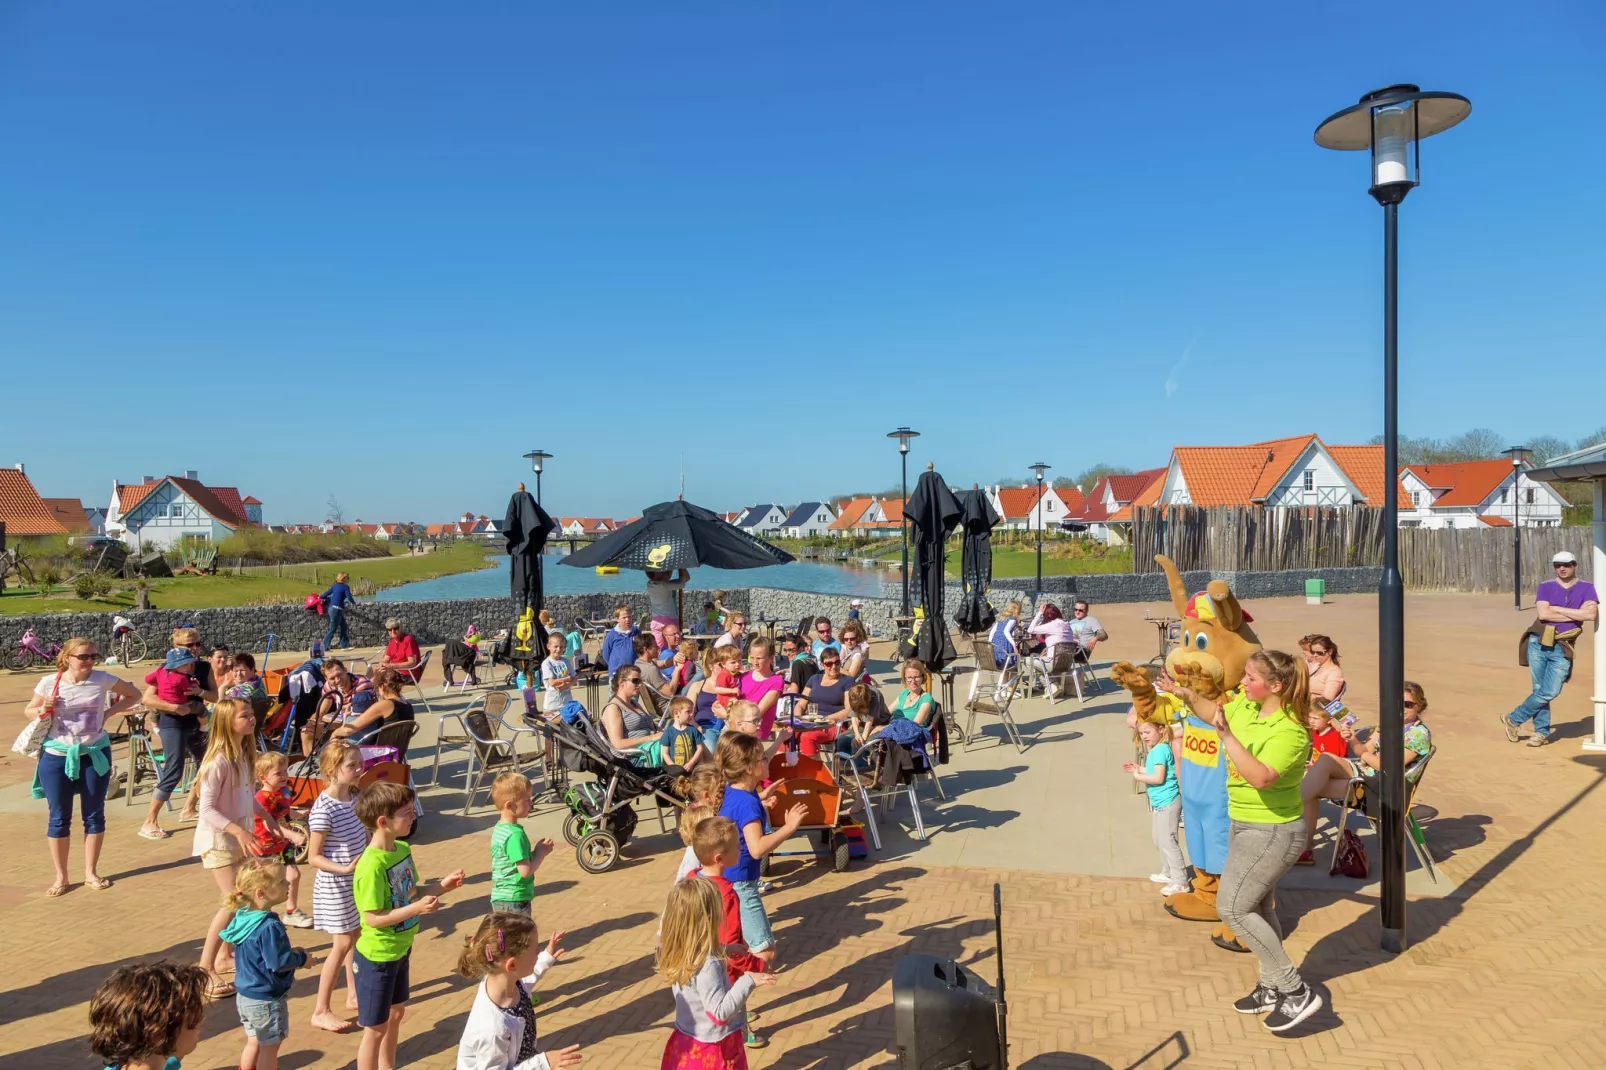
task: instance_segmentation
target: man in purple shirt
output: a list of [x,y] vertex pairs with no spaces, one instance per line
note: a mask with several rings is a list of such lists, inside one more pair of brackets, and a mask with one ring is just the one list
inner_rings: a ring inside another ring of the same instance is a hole
[[1550,702],[1559,695],[1571,672],[1573,645],[1581,632],[1582,622],[1598,620],[1599,598],[1593,584],[1577,580],[1577,559],[1571,552],[1561,551],[1551,558],[1557,579],[1540,583],[1536,593],[1538,621],[1554,627],[1555,642],[1548,646],[1544,645],[1542,634],[1528,634],[1526,654],[1532,681],[1532,692],[1510,715],[1502,715],[1501,722],[1509,741],[1517,743],[1519,725],[1531,719],[1534,732],[1527,743],[1532,747],[1542,747],[1551,741]]

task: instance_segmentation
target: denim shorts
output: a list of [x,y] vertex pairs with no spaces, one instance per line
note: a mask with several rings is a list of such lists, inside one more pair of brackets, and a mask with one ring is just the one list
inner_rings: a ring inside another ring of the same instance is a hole
[[265,1045],[281,1044],[288,1037],[289,1017],[286,997],[269,1000],[258,1000],[238,993],[235,998],[237,1011],[246,1035]]
[[531,916],[531,901],[509,901],[493,899],[490,904],[492,912],[517,913],[527,916]]
[[357,999],[359,1004],[358,1023],[365,1028],[383,1027],[388,1021],[393,1007],[406,1003],[409,997],[410,952],[398,960],[376,962],[365,957],[361,952],[353,951],[353,967]]
[[774,939],[758,889],[758,881],[732,881],[739,903],[743,940],[750,950],[756,953],[770,949],[774,944]]

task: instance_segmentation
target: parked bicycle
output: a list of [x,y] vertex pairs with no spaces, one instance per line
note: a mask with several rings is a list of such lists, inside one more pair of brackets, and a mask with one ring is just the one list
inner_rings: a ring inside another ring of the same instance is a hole
[[59,642],[41,640],[30,627],[18,640],[15,650],[7,653],[4,660],[5,667],[12,672],[19,672],[54,665],[62,648]]
[[113,617],[112,647],[118,663],[125,666],[136,664],[147,656],[148,651],[146,642],[134,628],[132,622],[119,614]]

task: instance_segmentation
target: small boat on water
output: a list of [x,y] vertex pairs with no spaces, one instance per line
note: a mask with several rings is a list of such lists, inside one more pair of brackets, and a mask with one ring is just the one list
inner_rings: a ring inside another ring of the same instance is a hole
[[617,575],[619,572],[619,566],[604,565],[596,566],[594,570],[597,575]]

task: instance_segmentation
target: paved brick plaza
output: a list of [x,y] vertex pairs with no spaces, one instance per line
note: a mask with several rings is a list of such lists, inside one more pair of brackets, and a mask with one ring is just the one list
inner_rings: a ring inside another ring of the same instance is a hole
[[[1499,596],[1421,595],[1408,599],[1408,674],[1426,687],[1438,754],[1419,798],[1441,884],[1411,870],[1411,950],[1396,960],[1377,951],[1376,889],[1299,870],[1279,898],[1290,946],[1308,978],[1324,986],[1331,1007],[1295,1036],[1276,1037],[1226,1005],[1254,984],[1253,960],[1211,947],[1207,927],[1170,920],[1145,874],[1153,869],[1146,813],[1118,765],[1131,750],[1121,723],[1123,696],[1109,691],[1085,705],[1030,700],[1016,709],[1038,742],[1022,756],[989,740],[945,768],[951,802],[925,802],[928,842],[890,835],[886,852],[839,874],[792,861],[776,864],[780,886],[769,899],[785,967],[782,983],[754,999],[771,1048],[752,1054],[752,1066],[800,1070],[893,1066],[890,974],[897,958],[913,949],[955,956],[992,978],[991,885],[1004,882],[1012,1066],[1040,1070],[1075,1067],[1595,1067],[1606,1065],[1606,939],[1600,927],[1606,875],[1599,830],[1606,821],[1606,758],[1580,755],[1591,673],[1586,661],[1558,704],[1562,741],[1541,751],[1509,746],[1493,721],[1526,693],[1526,671],[1515,667],[1516,635],[1530,618]],[[0,829],[8,865],[0,877],[0,1068],[88,1067],[86,1000],[113,964],[167,955],[193,962],[215,899],[213,884],[188,857],[188,829],[161,844],[134,837],[139,808],[112,801],[102,871],[116,886],[48,900],[43,805],[28,798],[29,764],[12,754],[0,759]],[[654,924],[680,848],[646,816],[624,864],[609,875],[585,876],[562,846],[556,816],[537,814],[530,829],[561,843],[538,875],[536,917],[543,930],[566,928],[569,954],[543,985],[539,1012],[546,1045],[583,1044],[589,1067],[656,1067],[671,1016],[671,997],[651,972]],[[489,806],[459,818],[460,789],[425,790],[428,814],[414,849],[426,876],[465,867],[470,884],[424,925],[414,953],[414,996],[400,1051],[405,1065],[449,1068],[474,988],[448,975],[460,941],[486,907]],[[1323,630],[1338,640],[1354,706],[1375,718],[1375,612],[1371,598],[1341,597],[1320,608],[1285,599],[1251,604],[1263,640],[1289,649],[1300,634]],[[293,991],[294,1030],[280,1057],[286,1068],[351,1066],[357,1041],[309,1029],[315,966]],[[1114,637],[1099,653],[1145,660],[1155,647],[1143,606],[1094,607]],[[240,1033],[230,1002],[213,1007],[202,1045],[185,1069],[235,1067]],[[0,678],[0,729],[14,736],[33,676]],[[413,768],[427,779],[434,719],[425,717]],[[291,930],[292,941],[319,953],[322,934]]]

